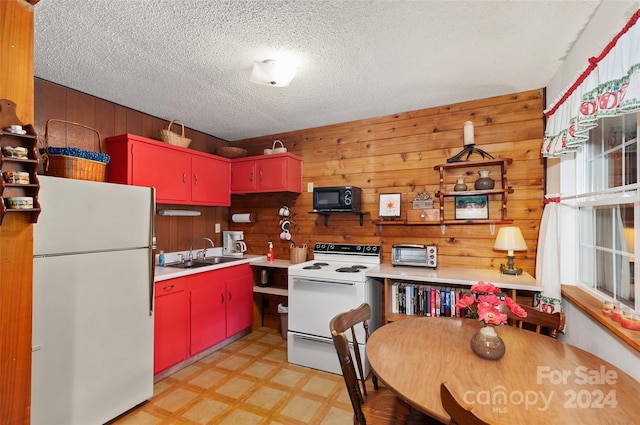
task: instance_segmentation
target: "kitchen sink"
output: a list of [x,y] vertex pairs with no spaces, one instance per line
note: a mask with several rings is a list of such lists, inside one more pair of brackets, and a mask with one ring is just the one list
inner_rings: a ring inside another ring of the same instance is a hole
[[221,257],[209,257],[209,258],[190,261],[172,263],[166,264],[166,267],[170,267],[188,269],[210,266],[225,263],[236,261],[238,260],[237,258]]

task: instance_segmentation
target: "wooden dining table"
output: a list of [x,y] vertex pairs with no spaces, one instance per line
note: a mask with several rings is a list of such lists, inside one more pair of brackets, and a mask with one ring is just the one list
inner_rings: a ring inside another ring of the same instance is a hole
[[[482,325],[476,320],[439,317],[413,317],[390,323],[376,330],[368,341],[366,351],[372,372],[405,403],[447,424],[449,419],[440,402],[440,383],[448,381],[455,397],[465,404],[472,406],[475,413],[488,423],[507,424],[582,424],[625,424],[640,423],[640,383],[623,371],[604,360],[583,350],[547,336],[505,325],[496,329],[506,345],[506,354],[497,361],[481,359],[470,348],[470,338]],[[406,424],[406,416],[397,411],[397,424]]]

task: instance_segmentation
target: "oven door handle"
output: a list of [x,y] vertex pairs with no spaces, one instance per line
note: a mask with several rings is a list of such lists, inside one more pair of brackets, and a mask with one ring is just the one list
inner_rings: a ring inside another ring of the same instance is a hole
[[306,334],[304,334],[294,333],[294,337],[296,338],[313,341],[317,342],[328,343],[332,343],[332,340],[327,338]]
[[315,279],[303,279],[295,278],[293,279],[293,283],[294,287],[297,284],[302,283],[323,284],[327,284],[345,286],[343,285],[353,286],[357,283],[352,281],[350,282],[346,282],[331,281]]
[[[302,334],[294,332],[294,338],[298,338],[304,340],[306,340],[328,344],[333,344],[333,342],[331,338],[329,338],[317,336],[306,334]],[[351,340],[351,336],[349,335],[348,345],[349,345],[352,350],[353,348],[353,343]]]

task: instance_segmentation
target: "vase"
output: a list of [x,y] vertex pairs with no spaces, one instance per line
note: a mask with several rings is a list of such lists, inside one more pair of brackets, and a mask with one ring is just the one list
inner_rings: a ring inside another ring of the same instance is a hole
[[489,170],[481,170],[477,172],[480,176],[475,183],[475,190],[489,190],[494,188],[495,183],[493,179],[489,175],[491,171]]
[[463,178],[459,178],[458,177],[457,182],[454,187],[454,191],[465,191],[467,190],[467,186],[464,182],[464,180]]
[[498,360],[505,354],[506,348],[504,342],[496,332],[494,326],[483,326],[480,330],[473,335],[471,339],[471,348],[475,354],[482,358],[490,360]]

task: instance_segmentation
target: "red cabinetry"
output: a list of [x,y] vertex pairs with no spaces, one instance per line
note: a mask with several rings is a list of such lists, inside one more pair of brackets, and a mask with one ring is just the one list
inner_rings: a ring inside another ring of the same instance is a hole
[[230,206],[230,160],[212,155],[129,134],[105,138],[110,159],[108,178],[110,182],[156,188],[156,199],[157,203],[220,206]]
[[289,153],[232,159],[231,188],[231,193],[238,194],[268,192],[287,192],[302,193],[302,158]]
[[250,265],[246,264],[235,268],[232,273],[228,273],[226,277],[227,303],[226,309],[227,313],[226,318],[226,330],[227,338],[253,325],[253,274]]
[[253,273],[248,263],[211,271],[198,273],[179,278],[162,281],[155,284],[156,295],[155,320],[155,360],[154,373],[157,374],[199,353],[252,326],[253,320]]
[[225,301],[226,285],[220,272],[212,271],[188,276],[190,310],[189,308],[190,330],[189,356],[194,355],[224,340],[226,336],[225,320],[226,316],[226,306]]
[[186,278],[177,278],[170,280],[155,283],[154,336],[154,375],[187,359],[188,323],[187,307]]

